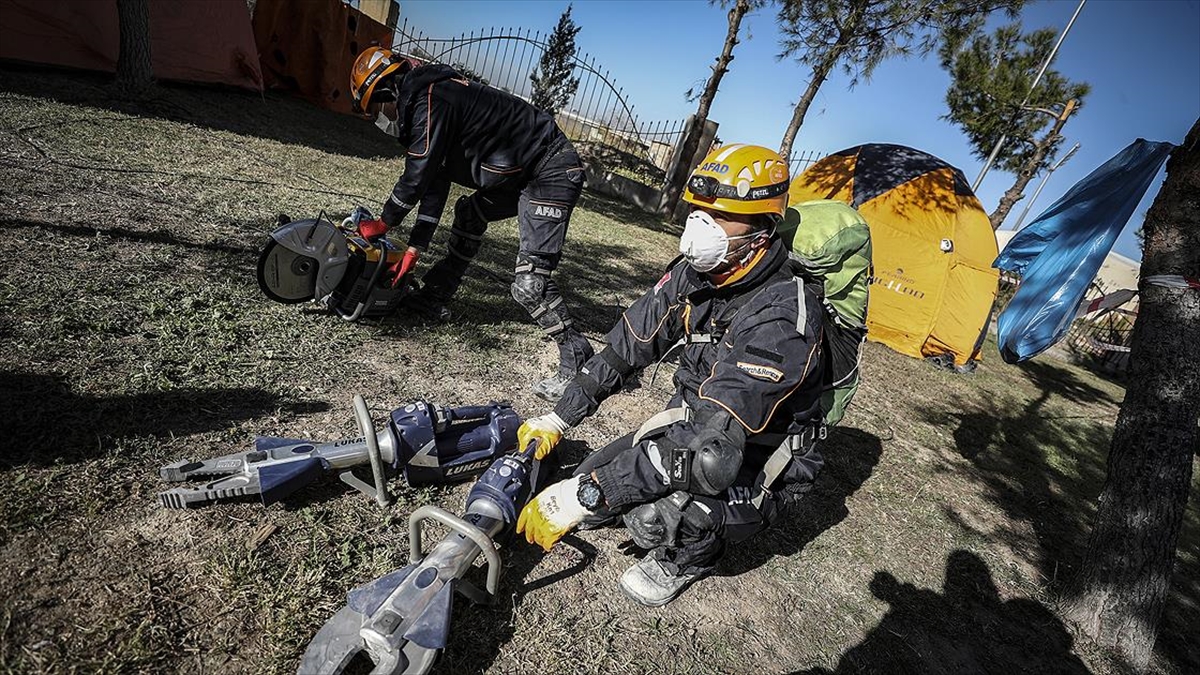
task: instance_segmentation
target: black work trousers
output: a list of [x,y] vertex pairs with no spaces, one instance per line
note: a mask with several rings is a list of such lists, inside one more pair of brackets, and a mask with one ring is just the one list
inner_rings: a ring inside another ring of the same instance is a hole
[[450,253],[436,264],[425,276],[426,284],[439,288],[446,298],[457,289],[471,260],[476,255],[489,222],[518,216],[519,244],[517,267],[530,263],[545,275],[557,268],[566,236],[571,214],[581,195],[585,177],[584,165],[573,147],[565,138],[547,151],[547,155],[539,162],[530,181],[505,183],[494,188],[477,190],[456,206],[450,241]]
[[[717,496],[690,494],[690,500],[678,519],[678,530],[669,542],[649,552],[672,571],[693,574],[711,572],[730,544],[743,541],[764,530],[781,517],[792,503],[811,488],[811,484],[782,486],[766,493],[757,507],[752,501],[762,490],[760,472],[772,449],[750,447],[733,484]],[[580,464],[574,473],[603,472],[621,485],[620,495],[614,495],[616,507],[602,507],[595,517],[585,521],[585,526],[615,525],[620,517],[643,504],[657,502],[660,509],[675,508],[668,496],[675,492],[668,484],[661,462],[654,459],[666,453],[658,452],[657,443],[664,438],[660,432],[633,444],[634,433],[629,433],[589,456]],[[805,447],[806,461],[816,460],[817,468],[822,462],[815,438]]]

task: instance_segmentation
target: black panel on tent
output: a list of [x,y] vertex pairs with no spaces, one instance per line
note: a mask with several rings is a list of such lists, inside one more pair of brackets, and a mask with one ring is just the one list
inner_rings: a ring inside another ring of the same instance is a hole
[[949,167],[946,163],[926,153],[904,146],[889,144],[865,144],[852,149],[857,152],[855,171],[853,206],[858,206],[908,181],[933,171]]

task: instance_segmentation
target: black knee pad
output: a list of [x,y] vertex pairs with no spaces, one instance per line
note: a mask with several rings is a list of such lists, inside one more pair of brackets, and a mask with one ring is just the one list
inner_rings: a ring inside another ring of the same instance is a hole
[[745,430],[722,409],[711,413],[707,421],[701,425],[684,426],[678,434],[668,434],[668,445],[675,444],[668,452],[667,477],[672,488],[710,496],[719,494],[731,485],[737,477],[742,465],[745,441]]
[[743,456],[741,449],[734,447],[723,438],[719,440],[713,439],[702,439],[695,451],[692,469],[692,480],[697,492],[708,495],[716,495],[732,485],[740,470]]
[[548,280],[546,276],[530,272],[517,273],[510,288],[512,297],[528,312],[532,314],[543,307],[546,294]]
[[487,221],[480,208],[474,199],[474,195],[465,195],[456,200],[454,208],[454,220],[453,225],[458,226],[470,232],[478,231],[486,227]]

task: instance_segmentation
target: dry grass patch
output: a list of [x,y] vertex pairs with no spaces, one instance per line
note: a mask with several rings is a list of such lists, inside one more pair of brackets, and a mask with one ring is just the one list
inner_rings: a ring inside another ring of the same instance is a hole
[[[330,115],[294,101],[201,89],[164,88],[148,106],[130,109],[89,78],[0,72],[0,255],[0,332],[8,348],[0,376],[0,413],[11,440],[0,462],[0,564],[11,572],[0,592],[0,670],[15,672],[293,672],[306,643],[353,587],[405,564],[407,514],[422,503],[460,509],[465,485],[413,490],[394,480],[398,503],[386,513],[330,480],[272,507],[232,503],[190,512],[164,511],[156,503],[158,465],[183,457],[205,457],[246,450],[256,434],[331,439],[356,435],[348,401],[361,392],[379,417],[396,405],[420,398],[449,405],[508,399],[525,416],[547,410],[527,388],[554,365],[555,351],[507,294],[517,245],[514,221],[496,222],[447,324],[428,325],[401,318],[355,324],[264,299],[253,281],[256,256],[279,211],[298,217],[346,213],[361,197],[380,199],[402,168],[397,152],[368,122]],[[616,578],[631,563],[618,528],[579,533],[548,554],[519,542],[506,547],[500,600],[495,607],[458,606],[441,673],[1085,672],[1119,673],[1103,653],[1074,638],[1052,612],[1055,590],[1079,559],[1122,389],[1083,370],[1048,360],[1011,368],[990,357],[973,377],[952,376],[869,343],[863,386],[845,424],[828,442],[828,465],[815,490],[788,522],[732,551],[717,574],[659,611],[632,606],[615,590]],[[569,302],[596,341],[672,257],[677,232],[622,205],[588,194],[574,216],[561,277]],[[1175,583],[1157,653],[1158,672],[1191,673],[1199,660],[1187,628],[1200,624],[1197,512],[1189,511]],[[672,365],[666,364],[652,385],[648,374],[572,433],[561,454],[568,465],[634,426],[667,399]]]

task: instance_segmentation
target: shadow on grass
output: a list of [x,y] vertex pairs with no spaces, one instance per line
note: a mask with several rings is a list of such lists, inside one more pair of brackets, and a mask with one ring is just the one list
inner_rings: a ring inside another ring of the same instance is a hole
[[[302,145],[328,153],[367,159],[387,159],[404,157],[402,147],[376,130],[372,121],[319,108],[299,98],[271,91],[260,94],[228,88],[180,83],[158,83],[150,99],[134,102],[113,96],[111,76],[8,63],[0,66],[0,91],[138,116],[145,116],[294,145]],[[623,224],[678,235],[683,229],[633,206],[586,190],[579,205]]]
[[822,448],[826,463],[811,492],[795,507],[770,529],[736,545],[720,563],[718,574],[732,576],[753,570],[776,556],[790,556],[796,554],[822,533],[836,526],[849,514],[846,502],[870,477],[882,454],[882,442],[878,437],[858,429],[850,428],[835,428]]
[[0,457],[0,466],[11,467],[27,464],[48,465],[58,461],[80,461],[105,453],[117,439],[136,436],[179,436],[227,428],[235,422],[255,418],[278,408],[296,414],[325,411],[329,407],[323,402],[287,402],[272,392],[250,388],[188,389],[106,397],[83,396],[73,392],[64,377],[12,371],[0,371],[0,419],[6,420],[7,429],[5,451]]
[[145,116],[277,141],[281,143],[307,146],[325,152],[368,159],[401,157],[403,153],[399,145],[381,134],[370,121],[316,107],[300,99],[272,92],[262,94],[210,86],[158,82],[149,100],[134,102],[113,96],[111,76],[34,67],[23,67],[9,63],[0,68],[0,91],[140,116]]
[[[1044,582],[1054,585],[1069,578],[1071,564],[1083,552],[1094,506],[1092,502],[1104,478],[1103,458],[1111,438],[1111,424],[1086,416],[1064,416],[1048,413],[1047,404],[1053,396],[1080,404],[1114,402],[1108,394],[1081,380],[1073,371],[1043,362],[1027,362],[1020,369],[1038,393],[1030,400],[1003,400],[981,390],[982,404],[957,401],[952,409],[924,409],[917,411],[928,424],[952,426],[957,453],[972,463],[974,476],[986,486],[989,498],[1014,522],[1029,524],[1035,533],[1038,549],[1035,562]],[[1027,549],[1022,526],[999,532],[999,537],[1016,550]],[[971,528],[953,513],[948,515],[966,529]]]
[[871,594],[890,605],[887,614],[862,642],[843,653],[834,670],[820,668],[803,671],[804,675],[847,675],[851,673],[912,673],[956,675],[962,673],[1028,673],[1085,674],[1090,672],[1079,658],[1071,653],[1073,638],[1060,620],[1046,607],[1030,599],[1001,600],[987,565],[973,553],[957,549],[948,556],[942,593],[900,581],[888,571],[877,571],[869,586]]
[[1120,404],[1107,393],[1080,379],[1074,371],[1046,361],[1028,361],[1017,365],[1031,383],[1041,391],[1051,393],[1076,403],[1086,404],[1091,403],[1099,403]]
[[[1048,410],[1051,399],[1060,398],[1079,404],[1118,404],[1109,394],[1080,379],[1075,371],[1045,362],[1031,361],[1018,366],[1037,394],[1025,400],[999,397],[981,390],[979,402],[953,401],[953,407],[917,410],[926,423],[952,426],[957,452],[971,463],[970,476],[984,485],[987,498],[1002,510],[1014,525],[987,532],[978,532],[949,506],[947,516],[964,530],[1004,544],[1016,551],[1027,551],[1049,591],[1061,592],[1074,576],[1086,547],[1095,511],[1095,501],[1106,475],[1106,461],[1111,444],[1112,424],[1104,415],[1060,415]],[[1200,536],[1194,511],[1186,517],[1179,543],[1171,593],[1166,604],[1154,653],[1182,672],[1194,672],[1200,665],[1200,646],[1189,636],[1200,622]],[[1031,529],[1036,540],[1030,543],[1026,528]]]
[[594,546],[572,535],[567,535],[555,546],[555,555],[568,555],[571,561],[566,568],[540,578],[530,583],[524,583],[527,577],[546,555],[539,547],[515,540],[503,555],[505,572],[500,584],[497,603],[489,605],[474,605],[458,597],[459,607],[455,607],[452,626],[446,648],[432,672],[436,674],[483,673],[489,671],[503,649],[513,638],[516,628],[513,620],[525,596],[535,590],[556,584],[581,572],[591,565],[598,554]]
[[[567,239],[562,262],[553,275],[564,296],[564,303],[578,328],[583,332],[605,334],[620,318],[632,292],[640,293],[651,288],[662,274],[662,267],[655,263],[632,263],[645,255],[635,247],[613,242],[605,243]],[[452,316],[446,323],[466,327],[514,321],[533,324],[528,315],[511,297],[512,272],[518,249],[518,242],[515,236],[495,236],[489,233],[479,254],[467,271],[464,284],[448,306]],[[397,314],[381,323],[380,328],[386,331],[391,323],[405,325],[425,323],[423,319],[410,315]],[[473,336],[464,331],[463,339],[468,347],[486,347],[495,345],[472,344]],[[435,245],[430,265],[441,256],[445,246]]]
[[596,213],[623,224],[637,226],[651,231],[667,233],[678,237],[682,232],[682,227],[672,224],[661,218],[632,205],[595,192],[585,191],[579,202],[579,207]]
[[[245,257],[251,267],[260,252],[244,246],[212,242],[200,243],[184,240],[164,230],[154,230],[142,231],[119,227],[101,227],[89,225],[58,223],[23,219],[0,218],[0,230],[12,230],[30,228],[41,228],[64,235],[86,238],[93,238],[100,236],[132,242],[161,244]],[[253,274],[253,267],[248,270]]]

